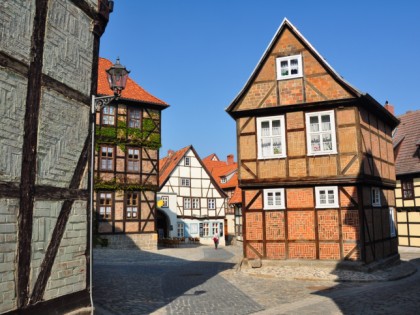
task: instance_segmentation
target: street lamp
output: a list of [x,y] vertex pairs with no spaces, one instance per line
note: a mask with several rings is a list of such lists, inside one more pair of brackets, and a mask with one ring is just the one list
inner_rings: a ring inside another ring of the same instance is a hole
[[117,58],[116,63],[106,70],[108,82],[111,90],[114,92],[114,96],[102,96],[98,97],[92,94],[91,111],[91,150],[90,173],[90,297],[93,314],[93,302],[92,289],[93,273],[92,269],[93,265],[92,263],[93,253],[93,217],[94,213],[93,209],[94,173],[95,149],[95,138],[96,116],[96,112],[109,104],[115,100],[118,100],[121,95],[121,93],[125,88],[129,72],[125,67],[120,64],[119,58]]

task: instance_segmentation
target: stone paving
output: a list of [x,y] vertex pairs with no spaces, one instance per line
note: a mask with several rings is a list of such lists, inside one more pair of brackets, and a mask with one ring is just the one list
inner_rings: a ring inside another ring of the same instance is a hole
[[[268,267],[258,268],[239,268],[241,259],[241,247],[231,246],[223,247],[216,251],[211,246],[193,246],[185,248],[168,248],[152,251],[94,249],[94,300],[97,314],[226,314],[361,314],[368,310],[375,314],[388,314],[380,305],[387,305],[389,310],[395,309],[388,295],[392,292],[403,301],[417,301],[420,274],[397,281],[383,281],[391,279],[399,279],[394,275],[410,274],[407,270],[413,268],[413,264],[403,263],[396,267],[370,274],[353,271],[336,271],[331,275],[326,268],[293,267],[281,268]],[[381,304],[369,303],[370,307],[360,301],[369,301],[366,296],[372,295],[373,290],[379,290],[386,300]],[[420,261],[420,249],[406,250],[402,257],[414,261]],[[395,286],[403,288],[407,282],[412,290],[408,292],[401,289],[394,292]],[[410,302],[403,310],[420,306]]]

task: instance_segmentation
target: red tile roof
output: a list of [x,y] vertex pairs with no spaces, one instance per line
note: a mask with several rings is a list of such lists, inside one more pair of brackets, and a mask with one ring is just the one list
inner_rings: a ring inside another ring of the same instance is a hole
[[[237,171],[238,167],[236,162],[229,163],[224,161],[220,161],[215,154],[212,154],[207,157],[203,159],[203,163],[209,172],[214,178],[222,189],[227,189],[236,187],[238,184]],[[226,183],[222,183],[221,180],[223,177],[227,177],[233,173],[235,173]],[[217,157],[217,160],[214,160],[213,157]],[[233,155],[232,158],[233,161]]]
[[[145,90],[129,77],[128,76],[126,87],[121,94],[121,98],[130,100],[139,101],[156,105],[161,105],[165,107],[169,106],[168,104],[154,96],[149,93]],[[98,65],[98,80],[97,95],[113,95],[113,91],[109,87],[108,81],[107,79],[106,70],[112,66],[112,62],[104,58],[100,57]]]
[[242,204],[242,190],[237,186],[229,202],[230,205],[235,204]]
[[393,136],[393,140],[395,156],[396,171],[397,175],[407,174],[420,172],[420,110],[408,112],[398,117],[401,122],[394,132]]

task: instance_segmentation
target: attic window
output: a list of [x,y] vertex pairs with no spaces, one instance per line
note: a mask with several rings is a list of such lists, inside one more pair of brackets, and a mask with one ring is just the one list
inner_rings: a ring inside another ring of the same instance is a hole
[[226,183],[227,182],[227,178],[225,177],[221,177],[221,183]]
[[280,57],[276,59],[277,73],[277,80],[282,80],[294,78],[302,77],[303,73],[302,68],[302,56],[300,55],[293,55],[295,56]]

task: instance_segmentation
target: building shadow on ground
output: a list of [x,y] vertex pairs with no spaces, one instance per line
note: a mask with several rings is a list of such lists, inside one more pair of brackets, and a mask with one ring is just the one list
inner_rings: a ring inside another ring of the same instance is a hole
[[226,314],[237,313],[233,304],[229,305],[225,298],[227,293],[234,293],[238,300],[247,301],[242,306],[253,312],[261,310],[261,306],[251,300],[227,281],[217,276],[220,272],[236,267],[235,255],[223,248],[216,250],[211,246],[203,246],[195,244],[186,244],[176,248],[162,248],[152,251],[145,251],[138,249],[123,249],[95,248],[93,256],[93,297],[95,308],[95,314],[150,314],[157,311],[158,314],[194,314],[207,307],[211,301],[217,301],[223,308]]

